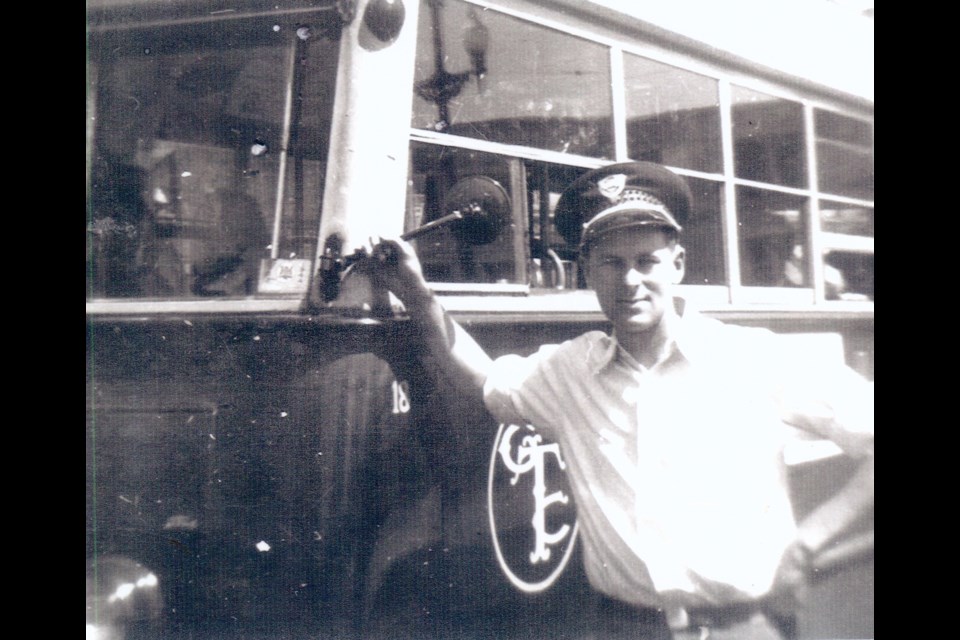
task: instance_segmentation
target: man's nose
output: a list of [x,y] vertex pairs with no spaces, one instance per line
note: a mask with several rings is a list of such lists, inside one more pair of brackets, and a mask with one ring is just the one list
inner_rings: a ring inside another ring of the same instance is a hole
[[637,268],[628,268],[624,276],[624,282],[629,285],[635,286],[643,284],[645,278],[645,274]]

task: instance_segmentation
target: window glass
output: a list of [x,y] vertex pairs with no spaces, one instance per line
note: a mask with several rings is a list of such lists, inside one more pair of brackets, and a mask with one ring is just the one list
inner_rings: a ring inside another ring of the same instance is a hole
[[[585,288],[586,284],[578,264],[578,247],[567,243],[555,229],[554,212],[562,192],[588,169],[423,143],[412,143],[411,166],[405,227],[406,234],[436,221],[470,203],[481,203],[486,215],[472,221],[452,221],[413,240],[428,281],[447,283],[527,284],[534,288],[567,289]],[[687,177],[695,199],[680,241],[687,250],[687,268],[684,284],[721,285],[727,283],[722,226],[722,184],[717,182]],[[496,202],[502,198],[506,203],[498,213]]]
[[739,186],[736,192],[737,206],[738,242],[741,276],[741,283],[748,286],[811,287],[809,264],[805,256],[806,238],[806,227],[803,217],[808,209],[805,198],[773,191]]
[[631,158],[708,172],[719,172],[721,168],[721,150],[720,117],[717,80],[648,59],[628,54],[624,59],[627,121],[628,153]]
[[824,239],[824,268],[826,283],[826,294],[828,299],[854,300],[874,300],[874,209],[829,201],[820,201],[821,227]]
[[679,240],[686,251],[686,272],[683,280],[683,284],[700,285],[723,285],[728,284],[722,227],[722,183],[689,177],[685,177],[693,195],[693,201],[690,213]]
[[608,48],[597,44],[462,2],[430,0],[423,5],[419,20],[412,127],[440,131],[467,137],[603,158],[613,158],[613,132]]
[[870,123],[851,117],[816,108],[814,112],[816,138],[819,190],[845,196],[872,200],[874,196],[874,157],[873,128]]
[[[319,23],[308,23],[302,13],[299,21],[275,17],[191,22],[154,22],[150,28],[96,29],[89,35],[88,116],[93,125],[88,131],[88,172],[87,253],[88,297],[169,297],[244,296],[260,293],[261,263],[266,258],[312,258],[316,240],[330,126],[338,47]],[[274,244],[274,224],[279,198],[282,224]],[[295,97],[287,111],[286,96],[290,87]],[[287,144],[287,162],[280,162]]]
[[523,166],[518,160],[494,154],[413,142],[411,152],[405,234],[456,212],[463,214],[465,219],[435,227],[429,232],[412,240],[428,280],[435,282],[526,284],[525,243],[527,221],[525,193],[514,193],[515,185],[523,183]]
[[825,233],[841,234],[874,238],[874,209],[829,201],[821,201],[820,208],[821,228]]
[[806,175],[806,160],[802,105],[794,102],[733,85],[732,90],[735,175],[740,178],[794,187],[806,187],[808,183]]
[[829,249],[824,252],[824,265],[826,284],[826,299],[850,300],[855,301],[874,300],[874,256],[872,252],[838,249]]
[[569,245],[555,227],[555,209],[562,193],[568,186],[587,171],[583,168],[542,162],[525,161],[525,170],[527,189],[531,264],[529,270],[529,279],[531,286],[558,289],[571,289],[584,288],[585,284],[578,260],[578,247]]

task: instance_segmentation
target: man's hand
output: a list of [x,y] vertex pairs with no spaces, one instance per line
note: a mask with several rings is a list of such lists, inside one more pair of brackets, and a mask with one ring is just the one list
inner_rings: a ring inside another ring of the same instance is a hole
[[443,372],[444,377],[467,396],[482,404],[481,392],[491,360],[476,341],[446,313],[424,277],[421,265],[412,246],[404,240],[373,237],[364,252],[364,256],[355,266],[369,275],[374,286],[384,287],[392,292],[402,301],[411,320],[420,327],[419,335],[423,346],[422,357]]
[[415,251],[409,243],[401,239],[370,237],[369,247],[364,248],[365,258],[355,266],[370,276],[375,286],[386,288],[397,296],[409,310],[413,307],[425,305],[431,298],[432,292],[424,277],[421,265]]

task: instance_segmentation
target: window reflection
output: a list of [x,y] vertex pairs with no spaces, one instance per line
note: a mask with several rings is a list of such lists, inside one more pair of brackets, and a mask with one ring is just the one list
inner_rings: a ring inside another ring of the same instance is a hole
[[686,270],[683,283],[694,285],[723,285],[728,283],[722,229],[722,187],[721,183],[689,177],[685,177],[693,195],[693,203],[681,236],[681,242],[686,251]]
[[808,209],[805,198],[777,192],[739,186],[736,193],[737,202],[738,240],[741,276],[741,283],[748,286],[795,287],[810,286],[810,270],[805,256],[806,236],[803,212]]
[[[90,35],[89,117],[94,123],[88,142],[90,182],[88,193],[87,234],[88,297],[157,297],[242,296],[256,294],[261,260],[276,251],[281,258],[313,256],[326,157],[338,46],[315,29],[297,32],[297,24],[273,17],[134,29],[102,30]],[[282,182],[281,225],[278,246],[272,247],[272,231],[277,205],[280,162],[285,133],[289,160]],[[284,127],[285,98],[290,81],[296,90],[289,128]]]
[[541,162],[527,161],[525,165],[531,247],[530,284],[535,287],[559,289],[576,289],[586,287],[578,260],[578,247],[569,245],[555,227],[555,209],[562,193],[568,186],[588,170],[582,168]]
[[826,273],[832,276],[835,286],[827,288],[827,298],[846,300],[874,300],[874,209],[830,201],[820,201],[820,215],[824,241],[824,268]]
[[737,86],[732,86],[735,173],[738,178],[766,182],[784,186],[807,187],[805,145],[802,106],[798,103],[775,97]]
[[852,301],[874,301],[874,254],[870,252],[834,249],[824,252],[824,270],[833,278],[828,278],[827,285],[827,298]]
[[506,195],[505,223],[497,225],[496,234],[478,233],[486,230],[473,228],[465,221],[443,226],[413,241],[427,279],[434,282],[487,283],[526,283],[523,242],[526,217],[521,215],[525,208],[525,197],[512,193],[511,185],[523,177],[520,161],[502,156],[462,149],[415,143],[411,147],[411,164],[405,225],[405,233],[451,213],[455,203],[450,199],[455,187],[459,189],[464,179],[482,177],[491,190]]
[[814,111],[815,124],[819,188],[823,191],[845,196],[872,200],[874,196],[874,160],[873,129],[871,124],[856,118],[818,109]]
[[[423,143],[412,143],[405,228],[408,232],[448,214],[450,194],[465,180],[481,176],[503,187],[510,200],[509,219],[492,242],[477,242],[479,235],[459,232],[456,223],[430,232],[413,241],[428,281],[444,283],[526,284],[534,288],[563,289],[585,288],[586,284],[578,264],[578,246],[568,244],[557,231],[554,222],[554,212],[561,193],[588,169]],[[695,198],[682,235],[682,242],[687,252],[686,285],[722,285],[728,283],[722,229],[722,183],[686,177]]]
[[874,209],[827,201],[823,201],[820,206],[821,229],[825,232],[874,238]]
[[720,117],[717,80],[638,56],[624,55],[628,149],[630,158],[709,172],[719,172],[721,168],[721,150]]
[[[448,0],[425,3],[419,17],[412,127],[480,139],[603,158],[613,158],[613,132],[608,48],[463,2]],[[476,50],[478,23],[487,34],[482,78],[476,74],[477,60],[467,49]]]

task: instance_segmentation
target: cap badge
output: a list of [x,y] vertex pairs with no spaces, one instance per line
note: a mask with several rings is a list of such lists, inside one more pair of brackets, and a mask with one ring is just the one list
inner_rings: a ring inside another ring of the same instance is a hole
[[611,174],[603,178],[597,182],[597,186],[601,194],[613,202],[618,202],[620,194],[623,192],[626,184],[626,174]]

